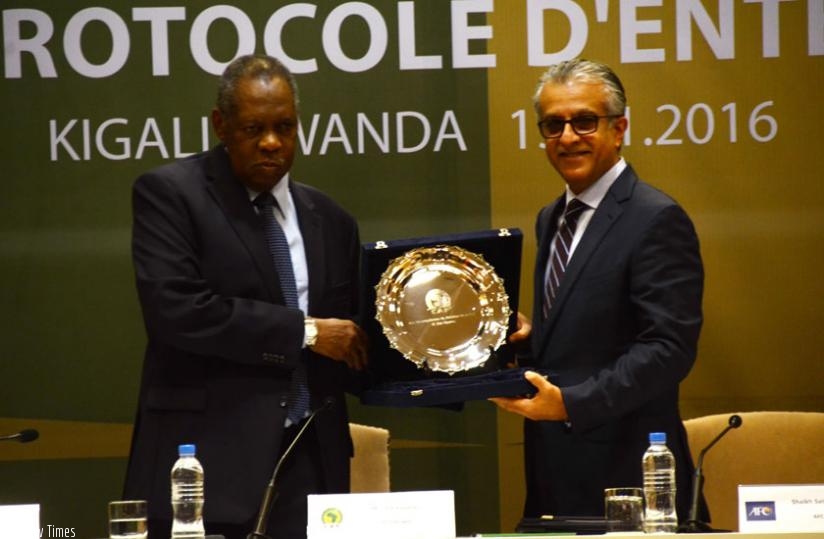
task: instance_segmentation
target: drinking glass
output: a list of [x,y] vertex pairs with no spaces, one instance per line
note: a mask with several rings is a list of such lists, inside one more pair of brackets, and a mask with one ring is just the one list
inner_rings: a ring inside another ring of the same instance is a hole
[[110,539],[146,539],[148,534],[147,519],[147,502],[144,500],[126,500],[122,501],[111,501],[108,506],[109,528],[109,535]]
[[644,508],[643,489],[636,487],[626,487],[622,488],[605,488],[605,506],[606,532],[643,532],[643,522]]

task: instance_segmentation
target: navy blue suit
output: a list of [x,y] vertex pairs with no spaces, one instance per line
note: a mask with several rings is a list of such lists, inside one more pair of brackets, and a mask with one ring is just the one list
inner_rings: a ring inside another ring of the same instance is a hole
[[[138,293],[148,337],[135,428],[125,487],[126,497],[149,499],[150,518],[171,519],[169,474],[179,443],[194,443],[206,473],[205,522],[228,523],[245,523],[253,519],[281,448],[291,371],[300,359],[306,361],[313,408],[332,396],[334,405],[317,416],[312,436],[320,448],[323,482],[328,492],[347,492],[349,487],[349,460],[353,451],[343,390],[356,390],[358,379],[345,365],[303,349],[303,313],[285,307],[276,271],[264,239],[263,226],[244,187],[232,174],[227,153],[220,147],[152,170],[136,180],[133,192],[133,255]],[[356,315],[359,238],[355,220],[328,197],[314,188],[291,181],[290,186],[304,241],[309,277],[308,315],[320,318],[352,318]]]
[[592,217],[570,261],[546,321],[541,314],[543,279],[550,246],[564,202],[563,196],[540,211],[536,227],[538,242],[531,354],[536,367],[550,371],[550,380],[561,388],[570,423],[525,420],[525,458],[527,485],[525,516],[555,515],[603,515],[603,489],[609,487],[642,486],[641,458],[651,431],[664,431],[677,462],[677,503],[681,520],[687,517],[693,467],[678,407],[678,387],[694,363],[702,318],[703,270],[696,233],[688,216],[670,197],[640,181],[629,165],[612,185]]

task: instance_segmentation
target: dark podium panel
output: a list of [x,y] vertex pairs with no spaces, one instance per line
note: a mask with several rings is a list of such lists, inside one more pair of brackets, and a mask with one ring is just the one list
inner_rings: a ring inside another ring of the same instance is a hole
[[513,396],[533,393],[535,388],[523,378],[523,369],[507,369],[505,365],[514,359],[514,351],[510,345],[504,344],[492,353],[483,365],[452,374],[420,367],[391,346],[376,316],[376,288],[383,274],[394,260],[412,250],[424,247],[456,246],[481,256],[502,280],[508,298],[510,311],[507,335],[516,329],[520,278],[521,256],[523,235],[518,228],[489,230],[468,233],[370,243],[362,245],[362,299],[363,327],[367,331],[370,342],[370,370],[377,382],[360,396],[363,404],[400,407],[456,405],[472,400],[481,400],[495,396]]

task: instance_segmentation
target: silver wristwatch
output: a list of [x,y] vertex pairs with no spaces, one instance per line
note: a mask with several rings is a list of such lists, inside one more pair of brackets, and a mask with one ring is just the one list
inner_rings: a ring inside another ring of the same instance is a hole
[[318,336],[318,331],[316,321],[312,318],[306,317],[304,320],[304,346],[308,348],[312,347],[316,344]]

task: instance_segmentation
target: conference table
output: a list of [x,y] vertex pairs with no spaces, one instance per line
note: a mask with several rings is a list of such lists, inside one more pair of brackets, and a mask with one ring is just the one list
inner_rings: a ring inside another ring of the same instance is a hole
[[[677,534],[679,537],[700,539],[824,539],[824,532],[795,532],[747,533],[732,532],[728,533]],[[517,538],[524,539],[556,539],[560,536],[569,536],[574,534],[568,533],[544,534],[496,534],[492,533],[469,536],[456,537],[455,539],[467,539],[490,538],[513,539]],[[580,537],[609,537],[609,539],[635,539],[646,535],[642,533],[611,533],[598,535],[584,535]],[[665,537],[672,534],[657,534],[649,537]],[[222,536],[211,536],[207,535],[205,539],[222,538]],[[345,536],[341,539],[352,539]]]
[[[679,537],[695,539],[813,539],[824,538],[824,532],[766,532],[752,533],[732,532],[711,533],[677,534]],[[460,537],[455,539],[492,538],[512,538],[535,539],[556,539],[560,535],[573,535],[566,533],[559,533],[555,534],[482,534],[466,537]],[[617,532],[601,535],[610,539],[635,539],[646,535],[640,532],[624,533]],[[655,534],[646,536],[651,538],[671,535],[673,534]],[[591,535],[588,537],[598,537],[598,535]]]

